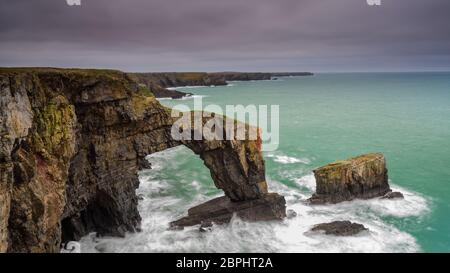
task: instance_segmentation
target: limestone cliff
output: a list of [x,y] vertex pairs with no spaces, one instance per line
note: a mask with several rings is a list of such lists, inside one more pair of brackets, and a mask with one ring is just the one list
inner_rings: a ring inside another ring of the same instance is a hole
[[[184,144],[200,155],[209,169],[215,184],[224,191],[228,199],[234,202],[253,202],[259,199],[268,200],[264,171],[264,163],[258,141],[214,141],[178,142],[171,138],[172,119],[169,110],[160,105],[149,90],[136,82],[133,77],[119,71],[103,70],[56,69],[47,68],[29,69],[0,69],[0,252],[58,252],[62,241],[75,240],[92,231],[105,235],[122,235],[128,231],[139,230],[140,219],[135,191],[139,184],[137,173],[146,155],[179,145]],[[277,207],[283,216],[284,207]]]

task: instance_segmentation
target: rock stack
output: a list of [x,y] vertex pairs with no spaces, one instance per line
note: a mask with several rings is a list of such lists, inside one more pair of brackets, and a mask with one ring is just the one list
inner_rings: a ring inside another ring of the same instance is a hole
[[371,153],[349,159],[338,161],[314,170],[316,182],[316,193],[308,201],[313,204],[338,203],[344,201],[349,201],[355,199],[367,199],[377,197],[382,197],[392,192],[388,182],[388,171],[386,167],[386,161],[384,155],[380,153]]

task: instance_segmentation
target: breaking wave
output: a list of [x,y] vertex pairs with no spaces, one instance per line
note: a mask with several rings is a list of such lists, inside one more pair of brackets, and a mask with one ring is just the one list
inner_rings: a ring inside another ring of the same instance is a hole
[[291,164],[300,163],[305,164],[309,164],[312,162],[307,158],[298,158],[285,155],[281,154],[268,154],[267,156],[268,158],[272,158],[275,162],[283,164]]
[[174,99],[169,97],[163,98],[158,98],[156,99],[160,101],[169,100],[188,100],[198,98],[204,98],[209,96],[205,95],[186,95],[188,96],[184,96],[180,99]]

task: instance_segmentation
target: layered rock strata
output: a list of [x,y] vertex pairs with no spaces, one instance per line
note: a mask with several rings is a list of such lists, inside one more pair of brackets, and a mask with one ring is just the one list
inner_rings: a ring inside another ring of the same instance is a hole
[[337,161],[328,165],[319,168],[313,171],[316,181],[316,193],[308,200],[313,204],[336,203],[344,201],[349,201],[355,199],[366,199],[383,196],[391,191],[388,181],[388,172],[384,155],[380,153],[372,153],[345,160]]

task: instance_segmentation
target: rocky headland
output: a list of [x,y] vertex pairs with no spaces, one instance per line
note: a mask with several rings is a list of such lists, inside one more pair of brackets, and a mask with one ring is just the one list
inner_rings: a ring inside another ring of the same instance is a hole
[[217,72],[213,73],[199,72],[168,72],[164,73],[129,73],[130,77],[135,81],[149,89],[154,94],[156,98],[166,98],[179,99],[192,94],[170,89],[169,88],[184,86],[223,86],[228,84],[227,81],[242,81],[265,80],[270,80],[274,77],[295,76],[312,76],[314,73],[306,72],[280,72],[272,73],[250,72]]
[[[82,236],[94,231],[101,235],[123,236],[125,232],[139,231],[141,217],[137,208],[138,198],[135,191],[139,185],[137,171],[145,165],[145,156],[166,149],[180,145],[185,145],[201,157],[209,170],[216,186],[224,191],[226,196],[190,210],[188,216],[203,221],[228,218],[232,211],[249,220],[282,219],[285,214],[284,197],[268,192],[260,139],[243,141],[175,141],[170,134],[174,122],[169,110],[160,105],[150,89],[134,76],[119,71],[39,68],[0,69],[0,252],[59,252],[61,243],[78,239]],[[184,85],[187,83],[177,81],[163,84]]]

